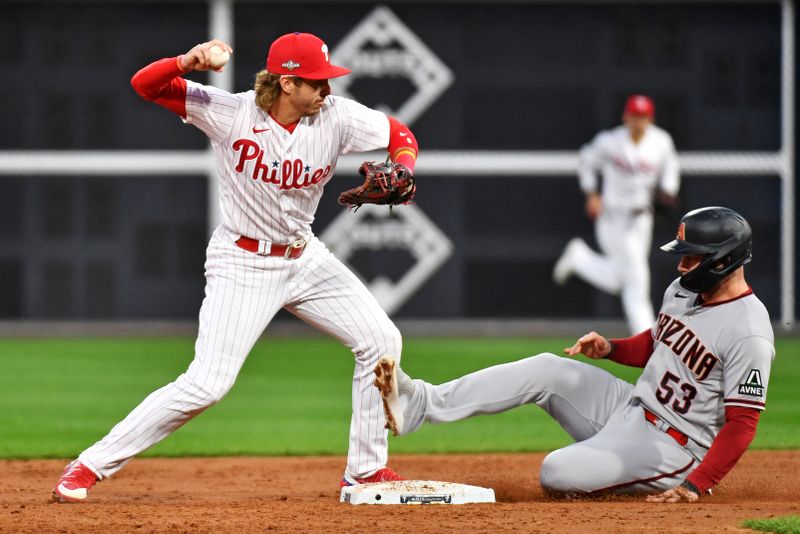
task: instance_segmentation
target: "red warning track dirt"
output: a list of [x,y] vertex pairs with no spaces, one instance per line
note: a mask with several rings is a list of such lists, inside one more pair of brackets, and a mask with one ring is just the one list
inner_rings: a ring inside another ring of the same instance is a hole
[[800,451],[754,451],[747,453],[713,495],[693,504],[648,504],[640,498],[564,501],[545,498],[538,484],[538,470],[544,454],[440,455],[394,455],[390,466],[408,478],[451,481],[494,488],[498,503],[477,505],[355,506],[338,502],[338,484],[345,460],[340,457],[136,459],[112,479],[97,484],[86,502],[78,504],[54,504],[49,496],[66,460],[0,461],[0,532],[38,533],[43,532],[216,532],[369,532],[458,533],[494,532],[746,532],[740,526],[744,519],[800,513]]

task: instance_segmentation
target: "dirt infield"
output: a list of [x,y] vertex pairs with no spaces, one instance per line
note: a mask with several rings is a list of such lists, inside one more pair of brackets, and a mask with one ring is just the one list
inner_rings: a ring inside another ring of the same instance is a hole
[[338,484],[344,460],[338,457],[170,459],[136,459],[114,478],[96,485],[89,501],[79,504],[54,504],[49,494],[65,462],[56,460],[0,461],[0,532],[216,532],[411,532],[417,533],[464,532],[722,532],[747,531],[738,528],[743,519],[800,513],[800,453],[794,451],[748,452],[737,467],[712,496],[694,504],[650,504],[631,498],[579,501],[557,501],[544,497],[538,485],[538,469],[544,454],[393,456],[391,466],[408,478],[453,481],[495,488],[497,505],[359,506],[338,503]]

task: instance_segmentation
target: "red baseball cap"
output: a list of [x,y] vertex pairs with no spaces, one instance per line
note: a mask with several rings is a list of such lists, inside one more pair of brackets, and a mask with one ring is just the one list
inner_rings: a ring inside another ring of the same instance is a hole
[[350,69],[330,64],[328,47],[322,40],[313,34],[294,32],[280,37],[274,41],[270,47],[267,58],[266,69],[272,74],[291,75],[303,78],[319,80],[339,77],[351,73]]
[[655,107],[653,101],[647,96],[639,94],[635,94],[628,97],[625,105],[624,112],[626,114],[632,115],[645,116],[652,119],[655,114]]

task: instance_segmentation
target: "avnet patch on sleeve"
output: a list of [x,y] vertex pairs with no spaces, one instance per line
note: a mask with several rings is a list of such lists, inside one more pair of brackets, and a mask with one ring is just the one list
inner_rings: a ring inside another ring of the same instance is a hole
[[765,405],[771,366],[775,353],[774,346],[771,341],[760,336],[749,336],[738,342],[726,356],[724,363],[724,402],[726,406],[735,405],[763,410]]
[[740,395],[744,395],[756,397],[764,397],[764,388],[761,376],[761,371],[758,369],[751,369],[744,383],[740,384],[738,388],[738,392]]

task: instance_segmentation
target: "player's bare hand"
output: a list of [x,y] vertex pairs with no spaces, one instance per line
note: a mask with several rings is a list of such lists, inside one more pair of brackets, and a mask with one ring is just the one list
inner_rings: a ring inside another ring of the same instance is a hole
[[586,198],[585,209],[587,215],[591,220],[595,220],[601,213],[603,209],[602,201],[600,195],[596,193],[589,193]]
[[699,500],[699,495],[693,491],[683,486],[678,486],[657,495],[651,495],[646,498],[646,502],[657,503],[667,503],[692,502]]
[[196,45],[181,57],[181,67],[185,70],[191,70],[200,71],[213,70],[219,72],[223,70],[224,66],[214,67],[211,60],[211,47],[216,46],[229,53],[233,52],[232,46],[218,39],[213,39],[210,41],[202,43]]
[[593,331],[580,337],[573,346],[564,349],[565,354],[572,356],[583,354],[588,357],[594,359],[601,359],[607,356],[611,350],[611,344],[608,339]]

